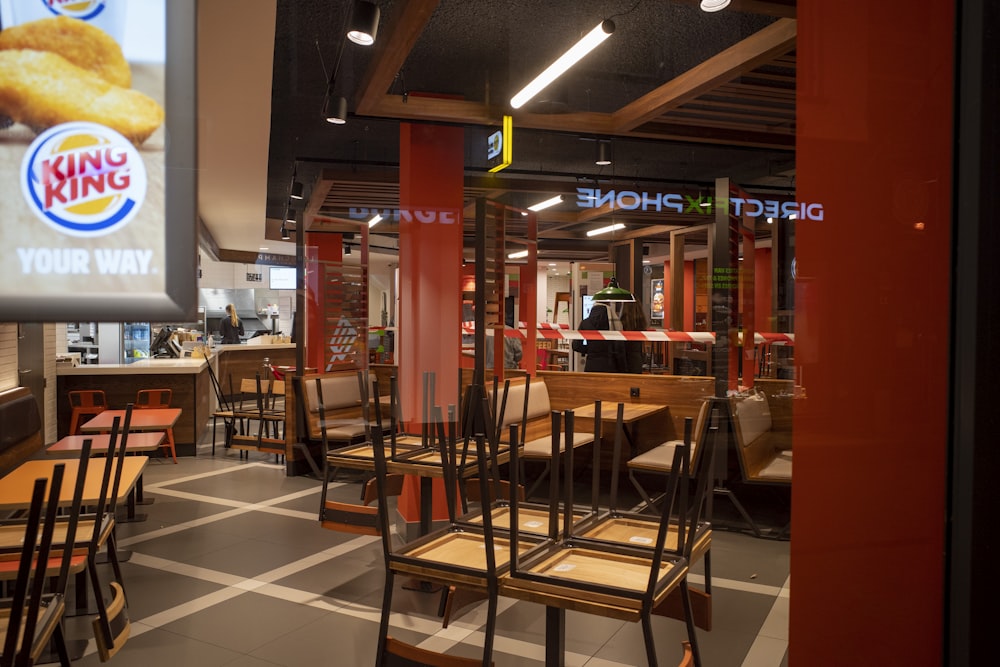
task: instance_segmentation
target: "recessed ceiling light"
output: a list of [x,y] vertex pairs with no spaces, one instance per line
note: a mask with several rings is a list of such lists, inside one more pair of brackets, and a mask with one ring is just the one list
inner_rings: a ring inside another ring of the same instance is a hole
[[269,247],[259,247],[260,252],[261,251],[265,251],[269,250]]
[[614,223],[614,224],[603,227],[598,228],[587,231],[586,235],[590,237],[602,234],[619,230],[625,228],[625,223]]
[[555,263],[549,263],[548,266],[553,267],[557,266],[557,264]]
[[528,250],[523,250],[508,254],[508,259],[515,259],[524,258],[528,256]]

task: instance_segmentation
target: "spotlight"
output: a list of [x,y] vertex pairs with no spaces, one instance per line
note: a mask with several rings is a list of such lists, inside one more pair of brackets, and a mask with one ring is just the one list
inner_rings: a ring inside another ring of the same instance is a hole
[[299,200],[303,198],[303,186],[301,182],[297,181],[293,181],[290,192],[290,197],[293,199],[299,199]]
[[291,238],[286,226],[283,223],[280,228],[281,238],[283,240],[290,240]]
[[285,218],[285,222],[288,223],[295,224],[296,220],[296,211],[294,208],[290,208],[286,211]]
[[609,142],[599,140],[597,143],[597,156],[595,162],[596,165],[601,166],[607,166],[613,164],[610,155],[610,146]]
[[328,92],[325,101],[323,111],[323,116],[327,122],[334,124],[345,124],[347,119],[347,101],[344,97],[332,95],[332,92]]
[[347,36],[353,42],[365,46],[369,46],[375,43],[380,15],[380,8],[372,2],[365,0],[354,0]]
[[350,244],[345,243],[344,246],[344,254],[347,255],[351,255],[352,253],[352,249]]
[[700,7],[705,12],[711,13],[720,11],[725,8],[730,4],[730,0],[701,0]]

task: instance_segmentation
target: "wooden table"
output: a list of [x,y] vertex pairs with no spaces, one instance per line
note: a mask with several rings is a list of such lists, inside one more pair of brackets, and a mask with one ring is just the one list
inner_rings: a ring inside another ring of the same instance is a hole
[[[171,452],[175,452],[173,428],[180,418],[182,412],[182,408],[157,408],[153,409],[133,409],[129,429],[130,433],[135,432],[161,431],[166,433],[166,440]],[[123,425],[126,410],[106,410],[79,427],[83,434],[108,433],[112,430],[113,420],[117,416]]]
[[[78,457],[83,447],[84,440],[90,439],[92,443],[91,455],[107,455],[110,441],[110,433],[97,433],[84,435],[72,435],[66,436],[46,449],[46,454],[61,457],[71,456]],[[161,431],[129,433],[126,445],[126,453],[153,452],[157,451],[166,437],[166,433]],[[136,483],[135,504],[148,505],[153,503],[154,499],[145,497],[143,491],[142,476],[140,475]],[[135,515],[129,519],[136,522],[142,519],[145,515]]]
[[[72,435],[66,436],[46,449],[46,454],[54,456],[78,456],[82,449],[84,440],[88,439],[92,441],[91,455],[107,454],[110,441],[110,433],[96,433],[84,435]],[[164,431],[147,431],[143,432],[129,433],[126,448],[127,453],[157,451],[167,435]]]
[[[624,403],[623,422],[623,432],[631,447],[635,446],[634,432],[639,421],[646,418],[668,410],[668,405],[644,403]],[[601,423],[617,422],[617,403],[609,401],[602,401],[601,412]],[[593,419],[595,415],[595,403],[589,403],[573,410],[575,418]]]
[[[54,467],[58,464],[65,464],[65,471],[60,496],[60,505],[66,507],[71,505],[79,467],[79,461],[70,459],[45,459],[27,461],[0,480],[0,510],[11,510],[28,509],[34,481],[39,478],[51,478]],[[126,503],[129,518],[135,518],[134,491],[149,458],[145,456],[133,456],[124,458],[117,501]],[[83,505],[96,505],[99,497],[105,465],[113,465],[117,459],[110,457],[103,459],[96,459],[90,462],[87,470],[82,501]]]

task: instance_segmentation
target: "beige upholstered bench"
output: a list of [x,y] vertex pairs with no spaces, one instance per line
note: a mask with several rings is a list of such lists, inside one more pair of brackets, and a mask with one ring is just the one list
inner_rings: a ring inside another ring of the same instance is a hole
[[790,434],[775,432],[772,428],[771,416],[766,395],[762,393],[756,393],[736,399],[732,402],[732,422],[743,480],[747,482],[774,484],[792,484],[792,456]]

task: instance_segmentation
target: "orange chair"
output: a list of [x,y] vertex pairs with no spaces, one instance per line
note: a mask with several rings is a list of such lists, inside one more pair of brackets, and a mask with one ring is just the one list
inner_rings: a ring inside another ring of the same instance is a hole
[[[171,407],[172,393],[172,389],[144,389],[137,392],[136,400],[133,406],[136,409],[159,409]],[[168,450],[174,463],[177,463],[176,453],[173,433],[173,429],[171,428],[166,431],[166,439],[161,447]]]
[[103,412],[108,407],[103,390],[76,390],[69,392],[69,399],[72,410],[69,431],[70,436],[80,434],[79,428],[86,419],[81,420],[81,417],[91,418]]
[[146,389],[138,391],[134,407],[136,409],[146,409],[167,408],[171,407],[172,393],[172,389]]

